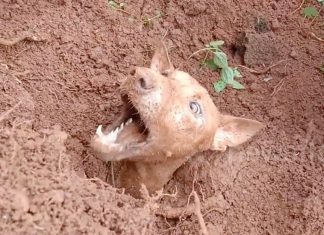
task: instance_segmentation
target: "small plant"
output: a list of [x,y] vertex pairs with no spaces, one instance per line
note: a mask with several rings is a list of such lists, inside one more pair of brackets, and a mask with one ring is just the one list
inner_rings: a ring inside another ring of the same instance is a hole
[[323,63],[320,67],[319,65],[319,69],[323,74],[324,72],[324,65]]
[[163,16],[163,12],[158,10],[157,12],[156,10],[156,15],[151,18],[150,18],[146,16],[143,17],[142,21],[144,25],[144,26],[148,27],[152,26],[152,20],[158,18],[162,17]]
[[114,9],[119,10],[123,10],[125,6],[125,4],[123,3],[119,3],[115,1],[108,1],[109,6],[113,8]]
[[307,6],[309,7],[305,7],[303,10],[303,14],[307,17],[316,17],[320,14],[319,13],[316,7],[312,6]]
[[[303,13],[305,17],[318,17],[320,13],[315,6],[308,6],[303,8]],[[324,6],[324,0],[317,0],[318,3],[322,6]]]
[[243,77],[242,76],[237,68],[230,67],[228,64],[227,56],[220,48],[224,43],[224,41],[218,40],[214,41],[212,41],[204,48],[198,51],[191,55],[191,56],[201,51],[202,51],[206,50],[214,54],[213,58],[206,60],[203,64],[207,65],[210,69],[215,70],[220,69],[220,80],[217,81],[213,84],[215,91],[219,93],[225,89],[227,85],[230,85],[232,88],[237,89],[244,89],[244,86],[236,80],[235,81],[235,77],[240,78],[238,77]]

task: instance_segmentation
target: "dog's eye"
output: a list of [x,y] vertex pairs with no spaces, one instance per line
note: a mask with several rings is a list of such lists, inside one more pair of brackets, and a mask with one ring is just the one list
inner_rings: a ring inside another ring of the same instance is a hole
[[196,114],[202,114],[202,110],[200,105],[198,105],[200,104],[194,101],[191,101],[189,105],[191,110]]

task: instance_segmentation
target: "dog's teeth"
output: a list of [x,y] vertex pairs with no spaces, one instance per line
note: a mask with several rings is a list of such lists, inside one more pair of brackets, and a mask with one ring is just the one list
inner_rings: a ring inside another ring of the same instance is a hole
[[132,123],[132,118],[131,118],[129,119],[128,119],[125,125],[127,125],[131,123]]
[[116,132],[114,132],[112,137],[112,141],[115,142],[116,138],[117,140],[118,131]]
[[120,128],[119,132],[123,130],[124,126],[124,123],[122,123],[120,127]]
[[102,125],[99,125],[96,131],[96,134],[99,136],[103,136],[104,135],[102,131]]
[[111,132],[106,136],[104,136],[104,142],[109,143],[115,142],[117,138],[117,134],[116,130]]

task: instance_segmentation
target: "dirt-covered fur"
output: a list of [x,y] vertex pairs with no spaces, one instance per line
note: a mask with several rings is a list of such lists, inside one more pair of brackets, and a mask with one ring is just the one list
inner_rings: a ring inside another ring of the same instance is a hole
[[92,141],[92,145],[98,156],[105,161],[123,161],[123,166],[117,180],[117,186],[125,188],[127,192],[136,197],[140,196],[139,191],[140,185],[144,183],[150,193],[161,189],[171,178],[174,172],[192,156],[200,151],[211,150],[225,151],[229,147],[240,145],[252,137],[264,126],[258,121],[221,114],[215,106],[206,89],[201,86],[196,80],[187,73],[174,68],[170,61],[167,50],[164,44],[160,43],[153,57],[150,68],[137,67],[131,77],[127,78],[122,87],[121,91],[124,104],[124,111],[119,119],[104,131],[100,125]]

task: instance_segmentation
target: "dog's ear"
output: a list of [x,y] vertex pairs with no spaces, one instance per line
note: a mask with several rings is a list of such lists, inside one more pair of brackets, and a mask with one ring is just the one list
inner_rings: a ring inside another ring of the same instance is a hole
[[219,126],[216,130],[213,143],[211,147],[212,150],[225,151],[228,147],[232,147],[237,146],[247,141],[265,126],[259,122],[254,120],[236,117],[228,115],[221,115],[221,122]]
[[156,49],[151,62],[150,68],[160,73],[161,74],[167,74],[173,71],[174,69],[174,67],[171,62],[169,57],[167,49],[165,45],[161,40],[158,44],[157,49]]

